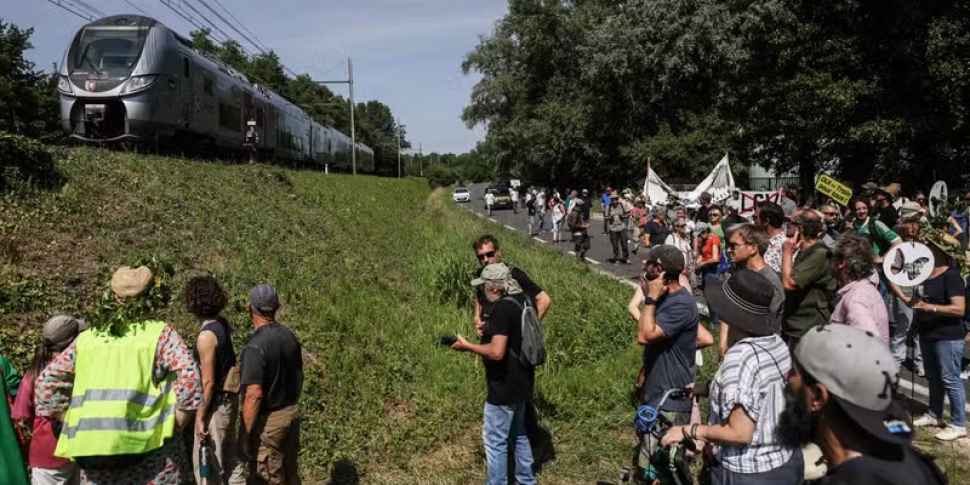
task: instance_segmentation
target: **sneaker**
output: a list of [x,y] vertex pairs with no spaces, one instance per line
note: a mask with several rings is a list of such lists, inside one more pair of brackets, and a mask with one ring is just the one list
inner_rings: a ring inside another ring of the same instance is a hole
[[964,380],[970,379],[970,367],[968,367],[961,372],[960,377],[963,381]]
[[967,437],[967,432],[965,427],[947,426],[944,430],[939,433],[935,435],[935,438],[942,441],[952,441],[961,438]]
[[[926,375],[925,369],[924,365],[921,363],[917,365],[917,373],[918,377],[925,377]],[[963,375],[962,373],[961,376]],[[965,378],[967,377],[962,377]]]
[[934,417],[928,414],[924,414],[912,422],[914,427],[932,427],[930,426],[942,427],[944,424],[942,419]]

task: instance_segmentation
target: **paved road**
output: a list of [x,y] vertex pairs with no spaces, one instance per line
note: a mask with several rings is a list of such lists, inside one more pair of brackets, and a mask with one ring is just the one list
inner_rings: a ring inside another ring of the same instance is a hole
[[[589,231],[591,238],[591,247],[586,256],[589,263],[593,268],[624,282],[632,286],[636,284],[642,263],[642,252],[638,255],[630,254],[631,265],[614,265],[606,261],[614,256],[608,235],[602,234],[602,218],[594,212]],[[491,216],[487,215],[484,202],[485,184],[475,184],[468,187],[472,202],[460,204],[466,209],[505,227],[506,229],[526,234],[528,230],[529,219],[524,206],[524,198],[520,198],[520,209],[516,215],[510,210],[494,210]],[[908,368],[904,368],[901,372],[900,392],[908,398],[912,395],[914,403],[921,412],[928,402],[928,383],[925,378],[921,378]],[[570,239],[568,243],[553,244],[551,235],[548,231],[551,227],[551,218],[547,215],[548,228],[545,233],[532,236],[537,243],[556,248],[571,255],[574,247]],[[702,296],[698,295],[698,307],[703,315],[707,316],[707,309]],[[964,410],[970,415],[970,385],[967,386],[968,403]]]

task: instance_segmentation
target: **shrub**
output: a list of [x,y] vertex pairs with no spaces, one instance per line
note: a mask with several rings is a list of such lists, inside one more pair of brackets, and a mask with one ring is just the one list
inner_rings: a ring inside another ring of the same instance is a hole
[[459,177],[454,169],[441,165],[430,165],[425,171],[425,176],[431,186],[435,188],[448,186],[454,183]]
[[55,165],[53,154],[44,145],[37,141],[23,136],[6,133],[0,133],[0,188],[6,188],[19,183],[30,182],[40,185],[50,185],[60,179]]

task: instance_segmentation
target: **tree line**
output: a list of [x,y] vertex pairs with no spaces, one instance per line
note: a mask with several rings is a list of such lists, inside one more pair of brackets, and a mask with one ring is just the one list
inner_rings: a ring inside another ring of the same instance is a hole
[[482,73],[462,116],[466,124],[487,126],[487,154],[500,171],[551,184],[613,183],[644,175],[648,158],[661,177],[701,180],[726,151],[739,163],[760,165],[780,173],[797,171],[806,187],[821,170],[855,183],[871,179],[927,186],[937,179],[968,182],[970,159],[970,4],[953,0],[529,0],[510,0],[508,12],[465,58],[462,70]]

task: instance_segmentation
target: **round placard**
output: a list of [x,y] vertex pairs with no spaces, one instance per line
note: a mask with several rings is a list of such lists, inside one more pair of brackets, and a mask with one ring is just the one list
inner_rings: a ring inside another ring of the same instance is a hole
[[936,215],[936,206],[938,203],[946,200],[948,196],[948,191],[946,183],[943,181],[937,181],[932,187],[929,195],[928,202],[930,214],[934,216]]
[[909,242],[901,244],[890,249],[884,256],[883,271],[889,281],[901,287],[911,287],[920,285],[930,277],[934,267],[934,256],[928,247],[920,243]]

